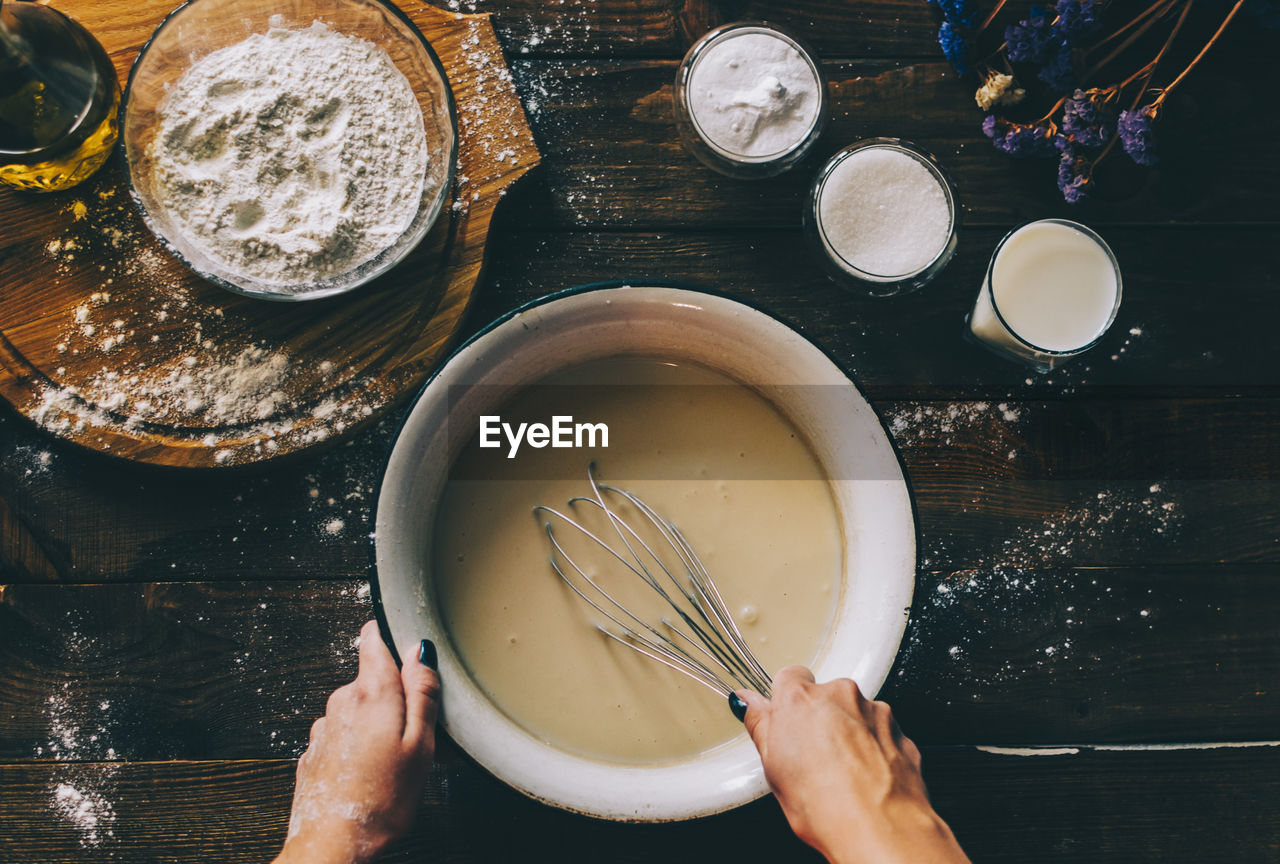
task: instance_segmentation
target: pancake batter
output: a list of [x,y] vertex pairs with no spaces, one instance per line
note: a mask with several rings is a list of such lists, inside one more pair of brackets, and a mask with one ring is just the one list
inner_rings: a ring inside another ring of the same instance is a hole
[[609,426],[609,448],[560,449],[522,447],[512,460],[505,449],[480,449],[476,434],[455,463],[443,497],[434,539],[435,582],[443,617],[459,655],[475,679],[501,709],[530,732],[564,749],[608,761],[637,763],[677,760],[723,743],[743,733],[721,697],[684,676],[609,640],[594,628],[598,617],[550,570],[550,541],[532,507],[543,503],[563,510],[568,498],[588,493],[587,465],[594,460],[602,480],[636,493],[681,529],[705,564],[758,659],[773,673],[786,664],[812,664],[824,640],[841,590],[843,549],[837,511],[821,467],[796,429],[757,392],[701,367],[630,358],[599,361],[560,373],[521,393],[502,408],[503,422],[549,422],[555,414]]

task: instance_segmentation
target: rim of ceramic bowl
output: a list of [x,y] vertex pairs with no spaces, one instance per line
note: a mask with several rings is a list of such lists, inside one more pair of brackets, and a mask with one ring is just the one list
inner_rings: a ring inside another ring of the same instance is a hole
[[[275,302],[303,302],[345,295],[383,275],[405,260],[420,244],[446,211],[446,204],[455,185],[460,132],[457,109],[450,80],[441,60],[423,33],[407,14],[390,0],[359,0],[379,7],[403,24],[422,47],[444,86],[443,91],[449,122],[450,140],[443,182],[431,206],[429,214],[416,229],[412,222],[393,243],[368,260],[337,276],[315,283],[320,286],[353,272],[364,271],[349,283],[317,288],[296,293],[262,291],[243,287],[217,274],[208,272],[194,265],[155,224],[153,217],[136,190],[126,141],[121,140],[119,157],[130,198],[150,232],[171,255],[194,274],[216,286],[235,294]],[[185,11],[195,5],[214,0],[184,0],[163,18],[140,48],[130,67],[118,109],[117,121],[122,139],[126,133],[128,112],[136,76],[146,56],[161,33]],[[383,261],[378,260],[411,233],[410,239],[397,254]]]
[[[446,695],[441,722],[470,758],[511,787],[533,799],[580,814],[617,821],[668,822],[713,815],[753,801],[769,791],[753,746],[742,736],[687,759],[637,766],[609,762],[571,753],[542,741],[509,718],[483,692],[447,646],[441,653],[441,674],[458,682],[445,684],[446,693],[464,691],[453,699],[466,699],[464,716],[479,712],[485,716],[486,734],[450,724],[450,695]],[[711,301],[738,316],[742,310],[759,316],[759,323],[786,338],[797,339],[820,358],[875,418],[875,432],[882,436],[896,473],[890,484],[902,489],[907,524],[902,572],[894,584],[900,591],[881,609],[889,631],[883,643],[889,647],[875,663],[872,678],[861,682],[870,696],[884,684],[898,653],[909,616],[914,588],[918,525],[914,493],[901,458],[884,423],[831,354],[765,310],[723,293],[665,280],[647,279],[594,283],[558,291],[526,303],[491,322],[459,346],[428,378],[404,415],[388,449],[387,462],[374,497],[375,530],[370,534],[368,571],[374,611],[382,637],[399,659],[387,609],[387,597],[379,575],[379,536],[386,532],[381,508],[399,490],[388,491],[392,465],[407,428],[431,388],[455,360],[463,359],[497,330],[531,311],[588,294],[619,291],[638,292],[635,299],[665,306]],[[625,781],[652,780],[659,772],[679,774],[697,788],[661,801],[631,800],[613,793],[629,784]],[[589,775],[584,788],[576,788],[561,775],[575,771]],[[722,778],[700,784],[712,759]],[[833,630],[814,665],[827,663]],[[850,605],[843,599],[837,610],[837,622]],[[487,733],[506,740],[497,744],[484,740]],[[526,761],[544,761],[540,769],[530,769]],[[447,639],[447,632],[420,634]],[[446,669],[445,654],[457,669]],[[428,583],[422,597],[432,594]],[[606,775],[615,783],[601,783]],[[400,644],[416,643],[417,636]],[[842,513],[841,524],[850,524]],[[851,669],[856,659],[844,664]]]

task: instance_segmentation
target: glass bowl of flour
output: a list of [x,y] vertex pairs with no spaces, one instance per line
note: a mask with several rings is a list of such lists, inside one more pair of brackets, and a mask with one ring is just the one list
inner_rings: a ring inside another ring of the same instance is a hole
[[126,91],[122,122],[127,179],[145,222],[171,252],[202,277],[235,293],[277,301],[311,300],[343,293],[372,280],[411,253],[441,215],[452,186],[458,138],[454,102],[442,65],[422,34],[398,9],[379,0],[189,0],[162,22],[133,65]]

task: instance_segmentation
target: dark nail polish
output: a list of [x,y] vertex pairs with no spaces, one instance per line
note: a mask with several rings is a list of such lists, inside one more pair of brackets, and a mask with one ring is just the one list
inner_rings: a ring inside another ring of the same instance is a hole
[[736,693],[731,693],[728,698],[728,703],[731,711],[739,721],[744,721],[745,716],[748,707],[746,702],[739,697]]
[[422,639],[420,643],[419,662],[431,669],[438,671],[438,660],[436,647],[432,641],[428,639]]

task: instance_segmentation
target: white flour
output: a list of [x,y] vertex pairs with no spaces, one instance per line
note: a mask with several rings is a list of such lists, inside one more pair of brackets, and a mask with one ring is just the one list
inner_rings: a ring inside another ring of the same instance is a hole
[[729,35],[707,47],[691,69],[688,88],[690,111],[701,135],[712,145],[737,156],[756,158],[784,154],[802,143],[815,123],[820,103],[818,82],[808,59],[789,42],[764,32],[747,32],[740,35]]
[[420,200],[429,156],[421,111],[409,82],[381,48],[369,42],[339,34],[316,22],[306,30],[271,29],[202,58],[177,81],[161,106],[159,128],[150,150],[158,194],[189,242],[232,271],[279,286],[282,293],[352,269],[392,245],[413,220]]
[[116,817],[113,805],[101,792],[91,787],[80,788],[70,783],[62,782],[51,789],[51,807],[76,828],[80,835],[82,848],[96,847],[115,836],[113,827]]

